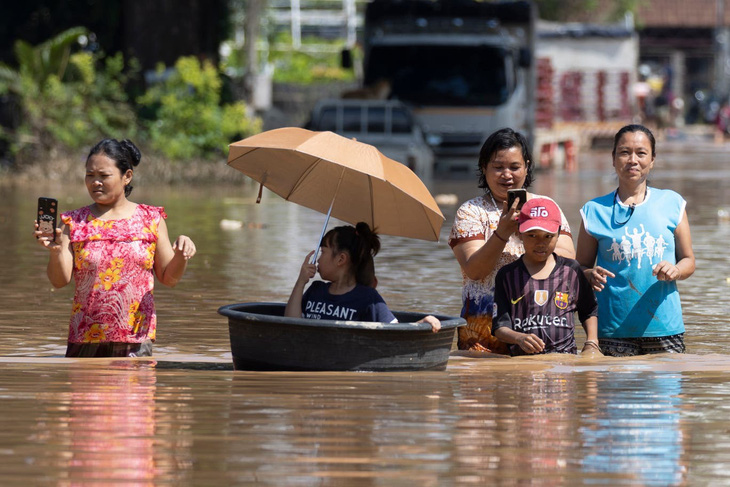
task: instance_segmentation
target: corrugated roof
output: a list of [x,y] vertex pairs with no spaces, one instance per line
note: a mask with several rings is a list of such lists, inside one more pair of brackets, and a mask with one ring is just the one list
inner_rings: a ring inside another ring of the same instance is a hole
[[724,2],[724,26],[730,26],[730,0],[646,0],[639,3],[636,16],[636,24],[642,27],[657,27],[715,28],[717,22],[717,12],[718,2]]

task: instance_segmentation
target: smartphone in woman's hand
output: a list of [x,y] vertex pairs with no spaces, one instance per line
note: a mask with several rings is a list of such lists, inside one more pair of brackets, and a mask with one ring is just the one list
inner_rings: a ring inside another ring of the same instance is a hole
[[524,189],[510,189],[507,191],[508,197],[508,202],[507,209],[511,208],[515,200],[519,200],[517,207],[518,212],[527,200],[527,191]]
[[46,236],[51,236],[55,243],[56,234],[58,207],[58,202],[55,198],[40,197],[38,200],[38,210],[37,215],[38,229]]

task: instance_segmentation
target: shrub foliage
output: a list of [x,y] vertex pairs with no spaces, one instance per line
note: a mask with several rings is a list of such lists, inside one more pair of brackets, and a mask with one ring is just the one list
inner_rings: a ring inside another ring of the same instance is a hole
[[[0,128],[0,138],[7,142],[11,153],[18,161],[37,160],[57,148],[76,149],[89,146],[105,137],[141,139],[166,156],[176,160],[217,156],[226,152],[229,142],[261,131],[261,120],[251,116],[244,102],[221,104],[221,78],[218,69],[209,62],[200,62],[196,57],[182,57],[172,69],[158,68],[157,79],[137,100],[132,100],[127,93],[128,82],[140,73],[135,60],[125,61],[121,53],[111,56],[84,50],[81,42],[89,33],[83,28],[72,28],[37,46],[32,46],[21,40],[14,43],[17,67],[0,64],[0,96],[13,101],[7,106],[18,107],[18,123]],[[137,117],[137,108],[147,115],[143,118]]]
[[202,63],[195,57],[182,57],[177,61],[173,70],[166,70],[164,66],[158,66],[157,78],[161,80],[152,86],[137,101],[143,106],[147,107],[152,114],[151,119],[145,122],[148,137],[153,147],[169,157],[176,159],[187,159],[226,152],[228,144],[234,140],[259,132],[261,128],[261,120],[248,116],[245,103],[239,102],[221,105],[220,100],[222,83],[219,71],[208,61]]
[[[16,41],[14,49],[18,68],[0,64],[0,94],[8,94],[16,100],[21,112],[19,127],[1,129],[3,138],[10,141],[11,152],[17,155],[26,151],[33,155],[46,152],[59,145],[72,149],[88,145],[105,136],[122,133],[129,137],[134,137],[136,130],[136,116],[128,101],[124,88],[129,76],[124,70],[124,61],[121,54],[105,58],[101,52],[73,51],[81,47],[77,41],[88,33],[82,28],[72,28],[37,46],[32,46],[22,40]],[[127,73],[135,73],[132,68]]]

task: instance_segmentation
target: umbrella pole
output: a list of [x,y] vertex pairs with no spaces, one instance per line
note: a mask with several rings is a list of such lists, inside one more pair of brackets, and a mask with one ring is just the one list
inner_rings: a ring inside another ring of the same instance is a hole
[[344,167],[340,176],[336,190],[334,194],[324,223],[320,237],[317,244],[316,249],[310,261],[310,264],[315,264],[321,245],[322,240],[324,236],[330,217],[338,191],[344,175]]
[[310,264],[314,264],[316,261],[323,237],[324,237],[334,202],[334,197],[331,204],[324,223],[319,241],[318,242],[316,249],[310,261]]

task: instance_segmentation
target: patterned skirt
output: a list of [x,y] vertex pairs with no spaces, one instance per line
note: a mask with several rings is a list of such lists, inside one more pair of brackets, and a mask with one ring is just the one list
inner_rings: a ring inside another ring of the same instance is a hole
[[[501,354],[510,355],[509,344],[502,342],[492,335],[492,315],[491,310],[492,306],[480,306],[470,300],[465,303],[461,316],[467,321],[467,325],[462,327],[458,328],[458,348],[461,350],[471,350],[484,351]],[[478,308],[486,308],[482,310]]]

